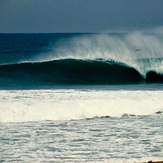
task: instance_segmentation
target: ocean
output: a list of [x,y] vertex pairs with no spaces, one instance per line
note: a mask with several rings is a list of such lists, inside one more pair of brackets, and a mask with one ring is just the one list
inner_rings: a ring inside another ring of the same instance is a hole
[[131,163],[143,162],[151,160],[163,160],[163,87],[163,35],[159,33],[152,33],[133,32],[129,33],[105,33],[101,34],[95,33],[68,33],[0,34],[0,143],[0,162],[73,162],[105,162],[114,163],[118,162]]

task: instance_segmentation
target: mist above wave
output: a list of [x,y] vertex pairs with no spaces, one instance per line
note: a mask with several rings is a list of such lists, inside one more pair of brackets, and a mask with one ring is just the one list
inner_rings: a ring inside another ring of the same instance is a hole
[[[64,40],[58,42],[50,46],[50,52],[38,56],[36,60],[43,61],[67,58],[86,59],[94,59],[101,58],[106,60],[111,59],[117,62],[122,62],[131,66],[138,70],[141,74],[145,76],[148,71],[155,70],[156,72],[163,73],[163,64],[162,59],[156,62],[153,60],[148,60],[150,59],[163,58],[163,35],[156,33],[150,34],[152,33],[132,32],[134,33],[122,34],[89,34],[81,35]],[[138,59],[143,59],[147,59],[145,62],[138,62]]]

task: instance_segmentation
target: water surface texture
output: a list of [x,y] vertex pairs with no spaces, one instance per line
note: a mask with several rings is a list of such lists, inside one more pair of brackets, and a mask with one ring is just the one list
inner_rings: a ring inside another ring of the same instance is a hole
[[140,162],[152,160],[163,160],[163,101],[163,39],[163,35],[142,33],[119,34],[115,33],[109,34],[76,34],[78,33],[60,34],[0,34],[0,147],[0,162],[88,162],[109,162],[113,163],[118,162]]

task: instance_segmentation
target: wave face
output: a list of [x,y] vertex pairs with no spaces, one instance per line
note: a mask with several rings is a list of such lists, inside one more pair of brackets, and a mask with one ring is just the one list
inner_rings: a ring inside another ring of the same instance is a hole
[[141,75],[135,69],[124,64],[113,61],[99,59],[95,60],[88,60],[68,59],[61,59],[47,62],[27,63],[16,64],[8,65],[4,65],[0,66],[0,79],[5,81],[2,84],[22,84],[115,84],[136,83],[141,82],[143,79]]
[[17,87],[26,86],[52,86],[58,84],[124,84],[147,83],[163,83],[163,56],[162,52],[163,50],[162,45],[163,39],[162,35],[154,34],[133,33],[133,34],[78,34],[0,34],[0,87],[13,86]]

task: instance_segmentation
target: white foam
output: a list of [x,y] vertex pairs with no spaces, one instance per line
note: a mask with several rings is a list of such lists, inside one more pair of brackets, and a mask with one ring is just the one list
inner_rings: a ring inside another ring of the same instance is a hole
[[61,89],[63,90],[25,90],[21,91],[17,90],[11,91],[0,91],[0,97],[1,95],[0,104],[0,122],[23,122],[30,121],[53,120],[66,120],[87,118],[91,118],[97,116],[112,116],[117,117],[121,116],[126,113],[128,114],[141,115],[147,115],[152,114],[163,109],[163,105],[162,101],[163,95],[163,91],[146,91],[136,90],[138,91],[118,90],[115,91],[111,90],[84,90],[86,91],[70,89],[68,90]]

